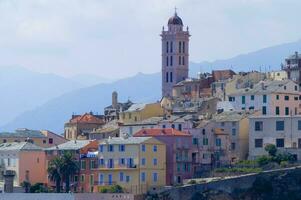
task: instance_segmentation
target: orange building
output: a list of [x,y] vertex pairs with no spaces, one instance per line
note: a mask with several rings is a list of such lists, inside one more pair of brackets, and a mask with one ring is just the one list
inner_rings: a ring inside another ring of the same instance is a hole
[[104,116],[100,115],[95,115],[91,112],[92,113],[86,113],[83,115],[73,115],[69,122],[65,123],[64,134],[65,138],[69,140],[73,140],[80,139],[85,140],[90,139],[89,137],[89,133],[90,133],[94,130],[101,128],[105,123],[104,118]]

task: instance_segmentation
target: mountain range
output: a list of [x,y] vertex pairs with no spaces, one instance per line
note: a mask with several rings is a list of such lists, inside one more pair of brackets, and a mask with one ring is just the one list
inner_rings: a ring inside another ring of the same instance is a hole
[[[91,111],[95,112],[102,113],[104,107],[111,104],[111,94],[115,89],[118,93],[120,103],[129,99],[134,102],[150,102],[160,100],[161,94],[161,77],[160,73],[148,74],[139,73],[133,77],[127,78],[112,82],[109,78],[97,81],[98,77],[86,75],[78,76],[68,79],[56,75],[31,72],[22,68],[12,67],[5,68],[0,68],[0,89],[1,93],[0,106],[0,130],[5,130],[10,131],[17,128],[46,129],[60,133],[63,131],[64,124],[70,117],[74,113],[78,114]],[[260,71],[275,70],[279,70],[284,58],[296,51],[301,51],[301,41],[293,42],[266,48],[250,53],[237,56],[229,59],[217,60],[213,62],[202,62],[198,63],[194,62],[190,62],[190,77],[196,77],[198,72],[207,72],[216,69],[231,69],[235,71],[245,71],[256,70]]]

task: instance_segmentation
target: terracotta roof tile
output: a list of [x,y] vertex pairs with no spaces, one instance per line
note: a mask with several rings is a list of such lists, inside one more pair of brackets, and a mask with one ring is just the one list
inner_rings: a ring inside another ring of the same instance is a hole
[[70,123],[95,123],[104,124],[104,121],[103,120],[99,118],[94,116],[94,115],[87,113],[83,114],[85,115],[78,116],[70,120]]
[[152,137],[150,136],[191,136],[191,135],[185,132],[176,130],[177,129],[167,128],[153,128],[149,129],[142,129],[136,133],[135,132],[134,137],[148,136]]
[[235,72],[231,70],[213,70],[212,73],[212,75],[214,79],[214,81],[222,80],[226,80],[227,79],[232,78],[233,75],[235,75]]

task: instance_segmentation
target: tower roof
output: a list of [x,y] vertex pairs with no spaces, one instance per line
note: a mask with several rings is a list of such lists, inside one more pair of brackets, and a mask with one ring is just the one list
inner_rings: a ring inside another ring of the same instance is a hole
[[175,11],[174,16],[170,17],[168,21],[168,25],[179,25],[183,26],[183,24],[182,19],[177,15],[177,11],[176,13]]

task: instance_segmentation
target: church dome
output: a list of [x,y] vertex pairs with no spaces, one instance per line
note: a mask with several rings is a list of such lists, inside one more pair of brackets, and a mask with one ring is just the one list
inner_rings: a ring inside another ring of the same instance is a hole
[[183,27],[183,24],[182,19],[178,16],[176,12],[175,12],[174,16],[170,17],[168,21],[168,25],[182,25]]

